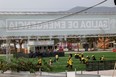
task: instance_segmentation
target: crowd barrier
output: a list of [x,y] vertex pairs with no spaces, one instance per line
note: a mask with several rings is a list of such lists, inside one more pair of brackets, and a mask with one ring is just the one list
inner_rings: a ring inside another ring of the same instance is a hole
[[107,60],[103,61],[89,61],[86,65],[86,71],[92,71],[103,70],[107,70],[114,69],[114,67],[116,60]]

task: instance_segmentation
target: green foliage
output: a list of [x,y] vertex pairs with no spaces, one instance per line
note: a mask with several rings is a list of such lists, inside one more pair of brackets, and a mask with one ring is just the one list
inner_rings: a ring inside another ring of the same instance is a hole
[[0,60],[0,70],[2,70],[2,74],[3,73],[8,70],[9,70],[9,65],[5,60],[1,59]]
[[52,67],[43,59],[43,63],[42,68],[43,71],[52,71]]
[[23,58],[16,58],[18,59],[15,58],[10,60],[12,61],[9,63],[2,59],[0,61],[0,71],[1,69],[3,73],[4,72],[8,70],[19,72],[22,71],[30,71],[30,73],[35,73],[33,72],[39,71],[40,67],[43,71],[51,71],[51,67],[47,64],[47,61],[46,63],[44,59],[43,64],[42,66],[38,66],[37,63],[37,59],[33,59]]

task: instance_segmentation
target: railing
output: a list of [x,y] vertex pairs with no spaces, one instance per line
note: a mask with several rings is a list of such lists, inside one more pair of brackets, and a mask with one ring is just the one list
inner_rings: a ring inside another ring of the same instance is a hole
[[91,71],[104,70],[109,70],[113,69],[115,64],[116,60],[107,60],[103,61],[89,61],[86,65],[86,71]]

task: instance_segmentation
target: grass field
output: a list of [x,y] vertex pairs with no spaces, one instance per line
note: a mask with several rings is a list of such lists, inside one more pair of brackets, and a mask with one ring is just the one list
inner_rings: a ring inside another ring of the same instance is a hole
[[[66,53],[65,56],[66,57],[59,57],[59,61],[58,62],[54,62],[51,67],[52,67],[52,71],[50,72],[63,72],[67,70],[66,65],[67,65],[68,55],[70,53]],[[99,58],[103,55],[104,55],[106,60],[116,60],[116,53],[114,52],[83,52],[84,56],[86,57],[87,56],[92,57],[90,56],[95,55],[96,59],[99,60]],[[73,61],[73,69],[74,71],[76,67],[76,70],[85,70],[85,64],[79,63],[81,62],[77,59],[75,59],[74,54],[73,52],[73,59],[72,57]],[[45,61],[49,62],[49,59],[52,58],[53,61],[54,59],[54,57],[45,57],[47,58],[42,58],[46,60]],[[38,60],[36,59],[38,58],[33,58],[35,59],[29,59],[32,60],[33,62]],[[0,56],[0,58],[5,59],[6,59],[5,56]]]
[[[85,57],[88,56],[92,57],[90,56],[95,55],[96,59],[99,60],[99,58],[103,55],[104,55],[106,60],[116,60],[116,53],[112,52],[87,52],[83,53]],[[68,54],[66,54],[65,57],[60,57],[59,61],[55,63],[54,62],[52,66],[53,68],[53,72],[62,72],[66,70],[67,70],[66,67],[68,58]],[[79,59],[75,59],[74,56],[74,52],[73,55],[73,59],[72,57],[73,61],[73,69],[74,71],[76,67],[76,70],[85,70],[85,64],[80,63]],[[45,58],[47,60],[50,58]],[[53,59],[54,59],[54,58],[53,57]]]

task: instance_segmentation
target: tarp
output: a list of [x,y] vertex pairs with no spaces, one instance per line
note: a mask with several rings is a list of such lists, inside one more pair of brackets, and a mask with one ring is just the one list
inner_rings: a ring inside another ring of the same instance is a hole
[[0,37],[9,36],[48,36],[65,35],[88,35],[105,34],[116,34],[116,15],[114,14],[79,14],[68,17],[61,19],[53,21],[50,21],[63,16],[66,14],[60,14],[56,13],[52,14],[47,13],[45,14],[35,14],[37,15],[31,14],[11,14],[13,15],[7,14],[8,15],[4,14],[0,15]]

